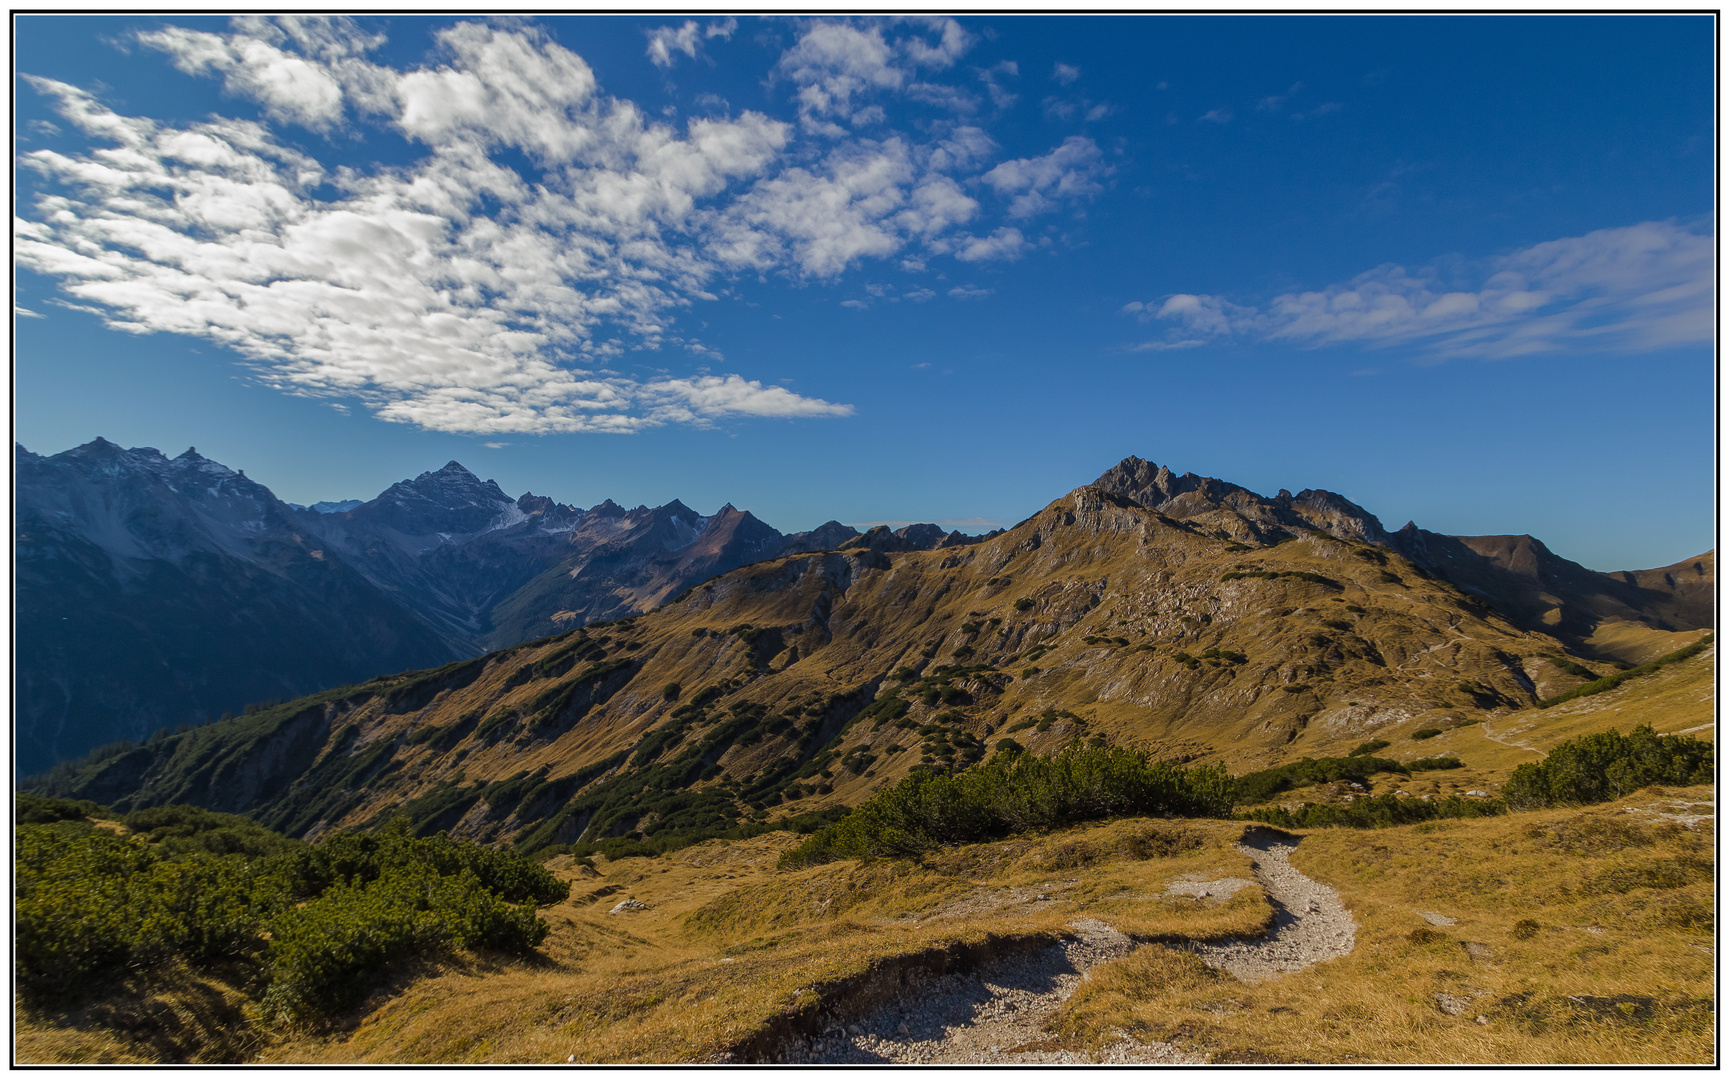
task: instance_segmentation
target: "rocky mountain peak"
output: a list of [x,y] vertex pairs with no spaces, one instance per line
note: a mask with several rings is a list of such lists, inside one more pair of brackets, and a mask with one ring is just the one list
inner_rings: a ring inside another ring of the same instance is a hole
[[1188,472],[1178,476],[1170,469],[1131,455],[1094,481],[1094,486],[1129,499],[1141,505],[1175,516],[1188,516],[1205,506],[1209,508],[1246,496],[1257,501],[1266,501],[1239,486]]
[[384,525],[407,535],[468,534],[486,529],[502,514],[515,509],[516,503],[492,480],[482,481],[455,460],[435,472],[425,472],[411,480],[399,481],[373,500],[350,512],[355,520]]
[[782,555],[802,552],[831,550],[839,548],[859,535],[858,530],[831,519],[815,529],[790,535],[785,540]]

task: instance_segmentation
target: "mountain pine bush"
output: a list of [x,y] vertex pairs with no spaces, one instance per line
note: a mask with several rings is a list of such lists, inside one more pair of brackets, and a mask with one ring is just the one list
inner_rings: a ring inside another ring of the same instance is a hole
[[1182,816],[1222,816],[1231,812],[1231,780],[1220,765],[1187,769],[1151,760],[1144,752],[1118,747],[1084,746],[1074,742],[1060,753],[1047,758],[1003,746],[991,759],[953,774],[919,769],[854,809],[847,817],[818,831],[810,840],[783,857],[782,865],[806,865],[840,859],[913,855],[940,846],[1123,814],[1160,813]]
[[375,833],[344,833],[316,846],[274,834],[245,818],[188,807],[154,808],[127,816],[134,834],[123,837],[65,815],[77,807],[21,805],[19,817],[60,819],[19,825],[15,848],[15,966],[18,990],[28,998],[101,992],[107,975],[179,961],[198,967],[236,961],[254,970],[265,989],[265,1014],[297,1022],[343,1007],[368,991],[393,963],[418,953],[471,945],[524,953],[540,943],[548,929],[534,908],[566,898],[570,885],[519,855],[452,840],[444,834],[416,839],[402,817]]
[[1681,735],[1659,736],[1650,725],[1636,726],[1626,738],[1615,730],[1583,736],[1558,745],[1540,762],[1519,765],[1502,791],[1510,806],[1520,809],[1611,801],[1652,784],[1687,786],[1714,782],[1714,744]]

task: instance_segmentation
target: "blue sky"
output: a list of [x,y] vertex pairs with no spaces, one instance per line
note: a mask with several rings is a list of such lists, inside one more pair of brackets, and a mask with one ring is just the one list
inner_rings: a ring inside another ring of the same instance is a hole
[[1458,534],[1525,532],[1599,570],[1666,565],[1714,545],[1713,24],[1709,17],[998,17],[912,20],[610,18],[315,20],[40,16],[18,19],[15,431],[30,450],[52,454],[97,436],[176,453],[191,444],[296,502],[361,497],[453,458],[506,487],[580,504],[685,502],[706,513],[728,500],[788,532],[838,520],[1010,525],[1130,454],[1256,489],[1330,488],[1399,524]]

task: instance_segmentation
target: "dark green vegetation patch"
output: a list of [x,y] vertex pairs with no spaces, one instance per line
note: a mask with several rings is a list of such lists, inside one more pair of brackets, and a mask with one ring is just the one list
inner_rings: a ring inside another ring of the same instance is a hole
[[1511,806],[1522,809],[1559,805],[1587,804],[1615,800],[1649,785],[1689,786],[1714,783],[1714,744],[1681,735],[1658,736],[1652,726],[1640,725],[1624,738],[1618,731],[1601,732],[1566,741],[1552,750],[1543,761],[1519,765],[1502,791]]
[[565,899],[569,885],[518,855],[436,836],[416,839],[402,817],[375,834],[342,833],[316,845],[286,838],[244,818],[186,806],[153,807],[121,818],[133,833],[122,837],[70,812],[84,807],[47,800],[21,800],[15,849],[16,986],[29,1001],[101,997],[121,972],[178,963],[197,968],[240,965],[249,975],[265,1017],[298,1022],[340,1010],[366,994],[396,962],[456,947],[484,947],[523,954],[541,943],[549,929],[534,907]]
[[1237,777],[1233,782],[1236,804],[1251,804],[1264,802],[1283,792],[1305,786],[1349,780],[1362,781],[1376,773],[1408,773],[1408,767],[1397,761],[1355,753],[1351,756],[1319,759],[1304,758],[1292,763]]
[[1221,766],[1188,769],[1150,760],[1145,753],[1129,749],[1072,744],[1056,756],[1042,757],[1004,747],[989,760],[954,774],[919,770],[855,808],[846,818],[821,830],[795,850],[783,856],[782,865],[803,865],[845,858],[905,856],[952,844],[1126,814],[1168,814],[1180,816],[1223,816],[1231,810],[1231,781]]

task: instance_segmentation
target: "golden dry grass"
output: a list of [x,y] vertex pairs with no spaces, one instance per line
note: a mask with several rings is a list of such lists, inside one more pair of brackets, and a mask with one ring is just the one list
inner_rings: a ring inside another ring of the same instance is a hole
[[[933,950],[1055,938],[1077,916],[1092,915],[1139,934],[1208,937],[1256,933],[1272,914],[1257,888],[1244,890],[1226,904],[1163,896],[1168,881],[1190,873],[1207,879],[1250,876],[1247,859],[1232,846],[1242,827],[1231,822],[1164,822],[1128,819],[1053,834],[948,850],[922,863],[841,863],[795,871],[776,871],[775,860],[796,838],[779,833],[740,843],[711,842],[659,859],[602,860],[598,874],[572,868],[573,900],[543,911],[553,927],[539,964],[470,956],[439,965],[380,993],[337,1030],[286,1037],[258,1059],[267,1062],[564,1062],[646,1063],[710,1060],[788,1015],[814,1011],[822,999],[889,962]],[[608,910],[627,897],[647,903],[643,910],[609,916]]]
[[[1694,813],[1711,813],[1712,788],[1653,790],[1591,810],[1556,810],[1469,821],[1443,821],[1371,832],[1339,829],[1307,833],[1290,862],[1311,877],[1335,886],[1358,923],[1356,946],[1350,955],[1252,986],[1203,966],[1194,956],[1151,947],[1099,969],[1066,1006],[1055,1026],[1071,1046],[1098,1045],[1120,1029],[1146,1039],[1166,1039],[1220,1061],[1309,1061],[1333,1063],[1641,1063],[1710,1063],[1714,1054],[1713,828],[1709,820],[1690,829],[1657,813],[1696,806]],[[1455,919],[1453,926],[1431,926],[1420,910]]]
[[224,978],[222,973],[195,972],[176,966],[123,976],[106,992],[67,1008],[31,1004],[15,997],[14,1057],[17,1062],[96,1065],[174,1062],[209,1064],[244,1060],[261,1050],[269,1038],[249,1022],[247,997],[236,981]]
[[[938,851],[921,861],[844,863],[781,872],[775,862],[799,838],[777,833],[742,842],[710,842],[658,859],[599,860],[594,870],[560,856],[552,865],[573,883],[571,900],[542,910],[554,929],[535,960],[466,954],[410,969],[324,1030],[261,1034],[247,1024],[238,991],[180,973],[120,1005],[57,1016],[19,1014],[18,1061],[86,1062],[255,1060],[270,1063],[644,1063],[708,1061],[859,994],[909,959],[931,964],[1052,939],[1077,917],[1094,917],[1148,941],[1253,936],[1273,915],[1261,888],[1246,887],[1224,902],[1171,894],[1172,881],[1253,877],[1236,822],[1125,820]],[[1111,1042],[1120,1030],[1228,1061],[1508,1063],[1698,1063],[1711,1060],[1714,989],[1713,833],[1710,816],[1713,788],[1642,792],[1611,805],[1369,831],[1327,830],[1306,834],[1291,863],[1339,892],[1359,924],[1352,954],[1253,986],[1157,943],[1095,970],[1053,1023],[1054,1036],[1073,1049]],[[625,898],[648,907],[608,915]],[[1432,927],[1420,910],[1457,920]]]

